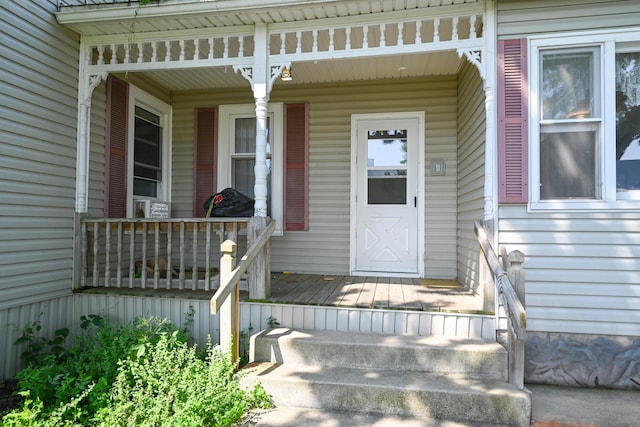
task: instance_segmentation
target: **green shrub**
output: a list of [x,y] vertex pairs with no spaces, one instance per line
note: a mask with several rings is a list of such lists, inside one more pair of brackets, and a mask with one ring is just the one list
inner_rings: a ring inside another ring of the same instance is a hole
[[229,354],[212,348],[204,360],[198,357],[194,347],[189,347],[175,339],[174,334],[161,336],[157,344],[147,346],[141,357],[124,360],[121,364],[118,376],[114,384],[110,404],[97,413],[98,426],[159,426],[164,425],[187,426],[227,426],[240,419],[247,410],[257,406],[266,406],[269,402],[266,394],[262,393],[259,387],[249,392],[241,388],[235,376],[235,366],[230,360]]
[[[112,426],[120,425],[177,426],[225,426],[240,418],[249,408],[269,405],[269,398],[261,387],[246,391],[241,389],[234,375],[236,367],[230,360],[229,352],[212,351],[199,356],[195,346],[189,346],[186,330],[178,330],[167,321],[154,318],[143,318],[123,327],[114,327],[102,316],[81,317],[83,333],[75,338],[73,344],[65,351],[60,350],[58,340],[54,353],[43,353],[47,346],[32,345],[28,366],[17,375],[20,392],[25,399],[21,407],[2,418],[2,426],[47,426],[51,425]],[[29,344],[35,342],[33,331],[24,330]]]

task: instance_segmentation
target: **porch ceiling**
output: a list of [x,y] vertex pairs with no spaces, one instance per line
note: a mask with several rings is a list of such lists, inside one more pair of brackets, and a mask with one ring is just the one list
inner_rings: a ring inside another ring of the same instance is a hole
[[[293,81],[288,82],[276,80],[275,87],[309,84],[314,84],[368,80],[392,79],[455,74],[464,58],[460,59],[455,51],[447,51],[416,55],[404,55],[369,58],[359,58],[347,60],[327,60],[315,62],[296,62],[292,64]],[[145,71],[143,75],[171,92],[204,89],[215,87],[222,88],[249,87],[248,81],[230,67],[215,67],[178,70],[165,70]]]
[[[478,10],[485,0],[236,0],[159,0],[139,8],[137,1],[123,0],[59,0],[61,6],[57,18],[60,23],[82,35],[90,37],[131,37],[139,40],[152,33],[175,31],[187,34],[192,32],[206,33],[208,28],[220,32],[220,28],[246,28],[257,23],[280,24],[288,23],[316,25],[324,20],[335,22],[344,18],[363,22],[376,14],[380,17],[386,14],[388,19],[410,16],[418,12],[436,16],[442,13],[449,14],[469,9]],[[291,85],[388,79],[455,74],[462,62],[455,50],[443,50],[426,53],[403,53],[342,59],[329,59],[292,62],[293,82],[277,81],[276,85]],[[222,88],[245,87],[250,83],[229,65],[187,68],[161,67],[138,72],[170,91],[195,90],[214,87]]]

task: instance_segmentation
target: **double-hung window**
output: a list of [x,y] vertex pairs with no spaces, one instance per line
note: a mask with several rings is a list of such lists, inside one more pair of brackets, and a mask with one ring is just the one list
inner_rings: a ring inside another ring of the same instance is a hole
[[171,107],[159,100],[131,85],[129,103],[129,111],[131,115],[129,119],[129,155],[128,174],[129,178],[128,187],[128,194],[132,195],[128,204],[129,216],[141,217],[145,216],[145,212],[141,211],[142,201],[169,201],[170,195],[170,182],[169,178],[170,162],[170,125]]
[[[256,144],[256,121],[255,104],[243,104],[241,105],[224,105],[219,108],[219,164],[217,180],[219,189],[230,187],[254,199]],[[268,107],[266,143],[267,179],[267,214],[276,221],[275,235],[282,235],[283,229],[283,103],[270,103]]]
[[532,38],[530,64],[531,88],[531,183],[531,206],[535,209],[577,209],[638,207],[630,200],[640,200],[640,31],[628,31]]

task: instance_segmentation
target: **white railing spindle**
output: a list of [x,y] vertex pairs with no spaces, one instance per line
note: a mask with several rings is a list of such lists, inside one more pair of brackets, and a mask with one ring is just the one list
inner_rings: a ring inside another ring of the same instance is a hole
[[141,237],[142,241],[141,245],[142,251],[141,272],[141,287],[146,289],[147,269],[148,262],[147,259],[147,235],[148,223],[143,221],[142,226],[142,232]]
[[458,31],[459,19],[457,16],[452,19],[452,40],[457,41],[458,39]]
[[99,255],[98,257],[99,245],[99,228],[97,223],[94,223],[93,228],[93,236],[94,240],[93,249],[93,286],[96,287],[98,286],[99,274],[98,263]]
[[116,285],[117,288],[121,288],[122,284],[122,271],[123,273],[122,264],[123,240],[123,224],[120,222],[118,222],[117,227],[117,262]]
[[168,224],[167,227],[167,270],[166,274],[167,278],[166,285],[166,289],[171,289],[171,285],[173,280],[173,271],[174,271],[172,263],[172,257],[173,247],[172,243],[173,237],[173,229],[172,224]]
[[134,281],[135,277],[135,225],[132,221],[129,228],[130,238],[129,252],[130,254],[129,265],[129,288],[133,288]]
[[470,18],[470,34],[469,38],[471,39],[475,39],[477,38],[476,27],[476,15],[471,15]]
[[105,287],[109,287],[111,280],[111,223],[106,224],[105,237],[105,268],[104,273]]

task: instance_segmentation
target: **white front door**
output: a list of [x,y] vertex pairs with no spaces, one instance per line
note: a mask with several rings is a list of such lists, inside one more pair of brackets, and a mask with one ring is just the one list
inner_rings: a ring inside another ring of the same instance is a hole
[[422,157],[424,150],[424,116],[420,113],[398,113],[382,115],[357,115],[352,118],[352,235],[351,266],[352,274],[400,275],[417,276],[422,273],[421,255],[422,231]]

